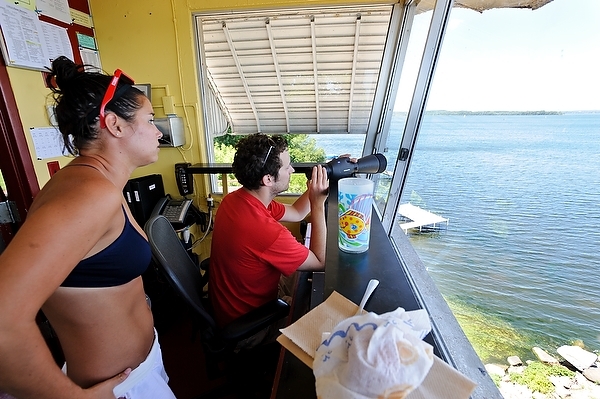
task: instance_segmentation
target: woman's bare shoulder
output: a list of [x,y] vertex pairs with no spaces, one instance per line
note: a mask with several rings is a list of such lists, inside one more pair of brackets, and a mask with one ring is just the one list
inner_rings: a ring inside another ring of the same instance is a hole
[[63,216],[63,212],[67,211],[74,215],[85,213],[90,218],[102,218],[107,217],[111,214],[120,210],[123,200],[122,190],[116,186],[100,172],[91,168],[66,168],[52,178],[42,190],[32,204],[30,215],[39,212],[57,212]]

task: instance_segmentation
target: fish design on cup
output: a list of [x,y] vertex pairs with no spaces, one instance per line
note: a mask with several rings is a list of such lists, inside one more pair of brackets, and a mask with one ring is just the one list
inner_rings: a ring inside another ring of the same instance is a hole
[[340,228],[346,235],[350,239],[354,239],[364,230],[366,226],[365,215],[353,209],[350,209],[340,216],[339,221]]

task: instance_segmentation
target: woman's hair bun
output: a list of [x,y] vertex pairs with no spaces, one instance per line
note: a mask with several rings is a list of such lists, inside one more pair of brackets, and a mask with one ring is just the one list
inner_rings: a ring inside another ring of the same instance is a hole
[[[84,69],[83,65],[78,65],[68,58],[64,56],[61,56],[53,60],[52,64],[52,68],[47,78],[48,86],[54,88],[58,87],[61,92],[69,91],[69,88],[73,86],[74,82],[84,73]],[[54,84],[52,84],[52,80],[54,80]]]

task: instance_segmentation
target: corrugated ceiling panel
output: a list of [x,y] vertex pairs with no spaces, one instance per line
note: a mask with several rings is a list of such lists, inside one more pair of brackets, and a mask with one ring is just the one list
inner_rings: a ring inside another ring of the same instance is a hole
[[[327,9],[302,12],[284,13],[214,16],[200,16],[205,62],[214,82],[234,133],[318,133],[365,133],[370,115],[392,6],[380,6],[361,9],[347,9],[333,13]],[[318,92],[315,92],[315,66],[316,70]],[[313,57],[313,42],[316,46],[316,53]],[[311,18],[314,22],[314,29],[311,28]]]

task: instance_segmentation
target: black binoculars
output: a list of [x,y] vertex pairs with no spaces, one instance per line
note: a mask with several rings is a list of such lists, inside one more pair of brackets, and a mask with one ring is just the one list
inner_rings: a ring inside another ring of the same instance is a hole
[[[338,180],[342,178],[351,176],[357,173],[373,174],[383,172],[387,166],[387,161],[384,155],[377,153],[360,158],[355,163],[351,161],[349,157],[345,157],[335,158],[323,165],[330,180]],[[310,179],[312,175],[312,171],[307,171],[306,176]]]

